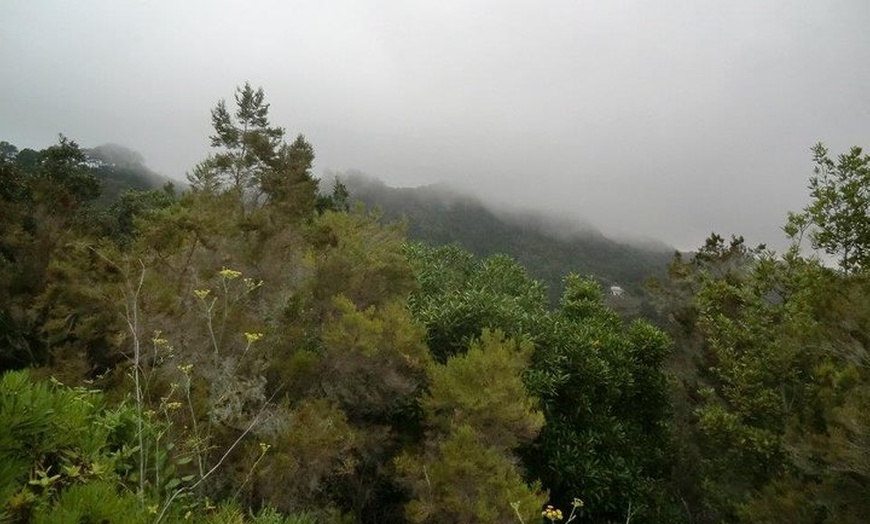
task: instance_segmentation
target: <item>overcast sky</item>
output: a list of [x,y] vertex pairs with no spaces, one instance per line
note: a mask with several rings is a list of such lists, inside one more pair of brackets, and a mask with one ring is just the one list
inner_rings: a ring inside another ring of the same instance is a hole
[[177,179],[208,154],[209,111],[220,98],[231,100],[236,86],[248,81],[265,89],[273,123],[285,127],[291,137],[302,132],[316,148],[316,172],[357,169],[399,187],[441,182],[459,184],[495,201],[586,218],[606,233],[658,238],[684,249],[698,246],[711,231],[742,234],[752,241],[781,245],[780,228],[787,210],[798,210],[806,201],[806,181],[812,169],[809,147],[822,140],[837,154],[851,145],[870,146],[870,0],[754,0],[392,1],[76,1],[4,0],[0,14],[0,138],[22,147],[46,147],[62,132],[87,147],[114,141],[141,152],[151,168]]

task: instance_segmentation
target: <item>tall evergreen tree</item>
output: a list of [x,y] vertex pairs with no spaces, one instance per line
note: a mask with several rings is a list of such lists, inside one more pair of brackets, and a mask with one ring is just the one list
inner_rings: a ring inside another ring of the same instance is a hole
[[196,167],[188,177],[189,181],[197,188],[214,190],[228,188],[240,193],[258,184],[262,173],[273,166],[285,133],[284,128],[271,126],[268,118],[269,104],[265,102],[265,95],[262,88],[254,90],[247,81],[243,87],[237,88],[235,96],[236,110],[232,115],[224,100],[219,101],[216,107],[211,111],[212,123],[215,133],[210,138],[212,147],[219,150]]
[[263,89],[246,84],[236,89],[235,100],[236,109],[233,114],[222,99],[210,113],[215,134],[210,137],[212,148],[218,150],[186,175],[195,189],[210,192],[231,191],[239,195],[242,205],[267,202],[281,209],[282,213],[292,216],[307,216],[314,210],[317,200],[318,183],[311,172],[315,155],[313,148],[300,133],[292,143],[285,143],[285,128],[271,125],[268,115],[270,104],[266,103]]

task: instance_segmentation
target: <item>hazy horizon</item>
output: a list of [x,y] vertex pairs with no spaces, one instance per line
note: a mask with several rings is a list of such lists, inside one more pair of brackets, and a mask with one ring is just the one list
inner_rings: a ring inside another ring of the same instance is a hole
[[848,0],[799,3],[782,1],[713,3],[692,1],[637,2],[346,2],[78,2],[10,0],[0,21],[0,116],[0,138],[21,147],[46,148],[61,132],[86,147],[115,142],[140,152],[151,169],[178,180],[209,152],[210,110],[220,98],[231,102],[236,86],[248,81],[265,89],[272,123],[286,128],[289,138],[303,132],[316,150],[316,174],[358,170],[398,188],[445,182],[496,204],[576,217],[615,237],[655,238],[684,250],[699,246],[711,231],[781,247],[786,211],[799,209],[806,203],[806,182],[812,171],[810,147],[821,140],[837,155],[853,145],[870,146],[870,31],[870,2]]

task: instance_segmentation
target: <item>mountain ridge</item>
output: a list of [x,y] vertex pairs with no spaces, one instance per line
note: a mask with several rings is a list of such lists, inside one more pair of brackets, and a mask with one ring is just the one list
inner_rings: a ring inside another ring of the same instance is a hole
[[382,211],[386,220],[407,220],[409,238],[432,244],[459,244],[476,255],[484,257],[502,253],[512,256],[525,266],[531,275],[547,284],[551,300],[557,300],[562,288],[561,281],[568,272],[594,276],[604,287],[617,286],[632,294],[642,294],[646,278],[663,274],[676,249],[657,241],[648,241],[643,245],[613,240],[588,223],[570,217],[549,215],[545,212],[533,210],[514,210],[498,208],[480,198],[442,183],[409,188],[394,188],[373,177],[353,172],[339,177],[351,194],[351,199]]

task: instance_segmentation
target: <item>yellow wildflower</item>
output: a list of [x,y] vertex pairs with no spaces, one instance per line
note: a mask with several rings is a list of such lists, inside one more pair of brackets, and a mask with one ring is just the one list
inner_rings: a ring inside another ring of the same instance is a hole
[[168,340],[161,337],[161,331],[155,331],[152,339],[152,343],[157,347],[162,347],[168,345]]
[[550,520],[552,522],[558,521],[563,519],[563,516],[561,510],[555,508],[551,505],[547,505],[545,509],[542,512],[542,516],[546,519]]
[[203,300],[209,295],[210,291],[210,289],[197,289],[193,291],[194,295],[201,300]]
[[242,274],[241,272],[224,267],[219,273],[222,277],[228,280],[239,278]]
[[263,333],[255,332],[246,332],[245,331],[244,336],[248,344],[251,344],[259,340],[263,337]]

